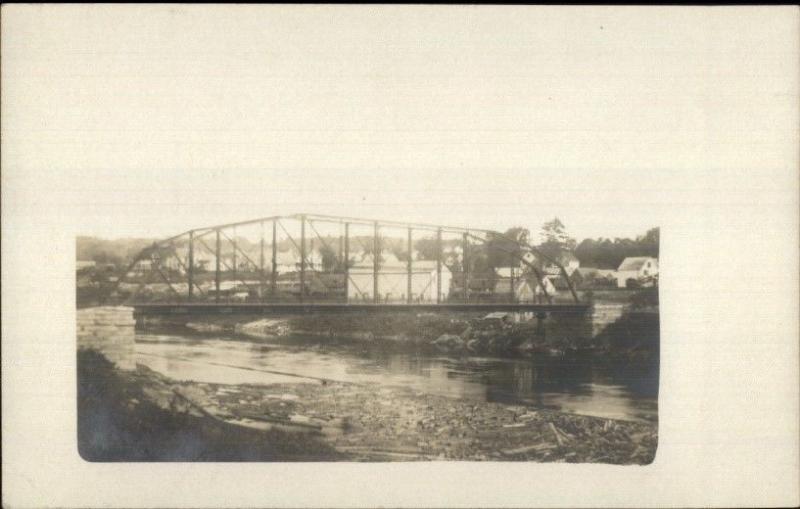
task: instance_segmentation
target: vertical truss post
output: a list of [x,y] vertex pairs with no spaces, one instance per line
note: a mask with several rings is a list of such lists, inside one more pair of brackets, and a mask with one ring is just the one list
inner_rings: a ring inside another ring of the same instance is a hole
[[[233,283],[238,286],[237,281],[238,278],[237,257],[236,230],[234,226],[233,233],[231,238],[232,254],[232,273]],[[233,290],[235,294],[235,286]]]
[[305,266],[306,260],[305,245],[305,216],[301,215],[300,219],[301,223],[300,255],[301,259],[300,264],[300,302],[303,302],[305,294]]
[[469,278],[470,272],[469,268],[470,260],[468,254],[469,244],[468,237],[468,233],[464,232],[463,235],[462,246],[463,254],[462,256],[464,292],[464,302],[467,303],[469,302],[469,288],[470,282]]
[[511,303],[514,303],[516,299],[515,286],[516,286],[515,269],[516,267],[512,266],[510,269],[510,299]]
[[345,223],[344,236],[344,255],[343,259],[344,265],[344,295],[345,303],[349,303],[349,244],[349,223]]
[[344,258],[343,247],[344,249],[343,240],[343,236],[340,228],[340,235],[338,236],[337,255],[337,259],[338,259],[340,263]]
[[215,302],[219,303],[220,297],[220,271],[221,245],[220,232],[217,228],[216,233],[215,258]]
[[259,296],[261,301],[263,302],[265,295],[265,275],[264,271],[265,263],[265,252],[264,224],[262,220],[260,223],[260,247],[259,270]]
[[271,295],[274,300],[277,293],[277,220],[273,219],[272,224],[272,234],[271,257],[272,270],[271,271]]
[[412,270],[412,228],[408,228],[407,249],[407,303],[410,304],[412,303],[412,277],[413,279]]
[[437,261],[436,270],[436,283],[437,291],[436,302],[437,304],[441,303],[442,287],[441,281],[442,271],[442,230],[440,227],[437,231],[436,244],[436,263]]
[[190,231],[189,234],[188,261],[187,277],[188,281],[188,300],[190,303],[193,299],[194,279],[194,231]]
[[378,223],[376,221],[374,224],[373,249],[373,299],[375,304],[380,303],[379,294],[379,286],[378,277],[380,268],[379,264],[380,256],[379,229]]

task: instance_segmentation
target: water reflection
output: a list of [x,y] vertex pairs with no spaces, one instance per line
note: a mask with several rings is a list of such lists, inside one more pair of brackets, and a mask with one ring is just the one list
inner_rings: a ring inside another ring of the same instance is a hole
[[191,336],[137,335],[137,361],[176,379],[215,383],[292,383],[311,380],[287,376],[291,374],[365,384],[409,387],[418,392],[485,401],[532,405],[588,415],[633,420],[655,420],[657,414],[658,366],[634,369],[602,362],[592,358],[561,358],[507,359],[503,358],[432,356],[419,352],[405,353],[370,350],[354,352],[341,349],[257,343],[223,338],[199,339]]

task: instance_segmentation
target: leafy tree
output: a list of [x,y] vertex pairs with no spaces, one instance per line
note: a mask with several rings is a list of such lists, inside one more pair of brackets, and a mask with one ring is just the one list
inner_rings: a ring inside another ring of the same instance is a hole
[[415,247],[418,253],[418,258],[422,260],[433,260],[437,258],[437,243],[435,238],[421,238],[415,240]]
[[492,268],[503,267],[518,266],[521,258],[524,252],[521,246],[528,244],[530,234],[527,229],[520,227],[514,227],[507,230],[502,236],[490,235],[486,244],[486,250],[487,266]]
[[[419,260],[435,260],[437,257],[437,241],[435,237],[424,237],[414,240],[414,245],[418,254],[417,256]],[[442,252],[443,260],[454,247],[461,244],[461,240],[446,239],[442,239]]]
[[321,259],[322,269],[326,272],[330,272],[338,269],[338,258],[336,254],[332,248],[328,245],[322,244],[319,249]]
[[543,224],[540,234],[541,243],[537,248],[546,256],[553,259],[558,260],[564,252],[573,251],[576,247],[576,241],[567,234],[564,225],[557,217]]
[[635,239],[621,238],[609,239],[603,238],[583,240],[575,250],[575,255],[580,261],[582,266],[612,269],[616,269],[626,257],[643,256],[659,257],[659,228],[652,228],[643,235],[639,236]]

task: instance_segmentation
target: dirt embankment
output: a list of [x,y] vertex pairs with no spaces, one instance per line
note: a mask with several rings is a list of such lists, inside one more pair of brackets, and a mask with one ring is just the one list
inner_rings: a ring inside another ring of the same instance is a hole
[[118,371],[103,355],[91,350],[78,350],[78,445],[81,456],[88,461],[284,461],[334,460],[344,458],[334,448],[317,437],[306,437],[276,429],[262,430],[231,424],[217,418],[212,414],[213,408],[203,408],[180,394],[180,385],[141,366],[134,372]]
[[79,447],[84,459],[96,461],[354,461],[419,460],[525,460],[559,462],[595,462],[621,464],[649,464],[654,458],[658,440],[656,423],[619,421],[520,406],[455,399],[415,392],[405,388],[386,388],[319,380],[293,384],[251,385],[228,385],[176,382],[141,366],[134,372],[118,372],[104,358],[92,352],[79,353]]

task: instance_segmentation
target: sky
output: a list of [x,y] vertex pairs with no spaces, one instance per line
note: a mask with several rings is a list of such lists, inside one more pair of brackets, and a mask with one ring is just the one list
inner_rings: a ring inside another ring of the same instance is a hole
[[[4,109],[4,161],[18,169],[3,183],[46,190],[41,196],[55,197],[78,234],[106,237],[164,237],[196,227],[265,216],[306,212],[499,229],[522,226],[537,232],[543,222],[558,216],[573,237],[633,237],[659,225],[679,208],[691,214],[717,199],[708,190],[728,178],[739,183],[753,166],[782,170],[787,148],[785,112],[794,84],[768,77],[782,76],[795,55],[768,44],[796,30],[790,19],[765,32],[746,28],[759,25],[759,10],[740,17],[734,8],[711,18],[698,9],[474,7],[296,7],[130,6],[111,11],[86,5],[19,20],[3,44],[4,97],[15,97]],[[781,190],[768,171],[754,177],[750,185],[769,196]],[[34,214],[38,196],[34,194],[18,197]],[[728,201],[747,189],[722,185]]]

